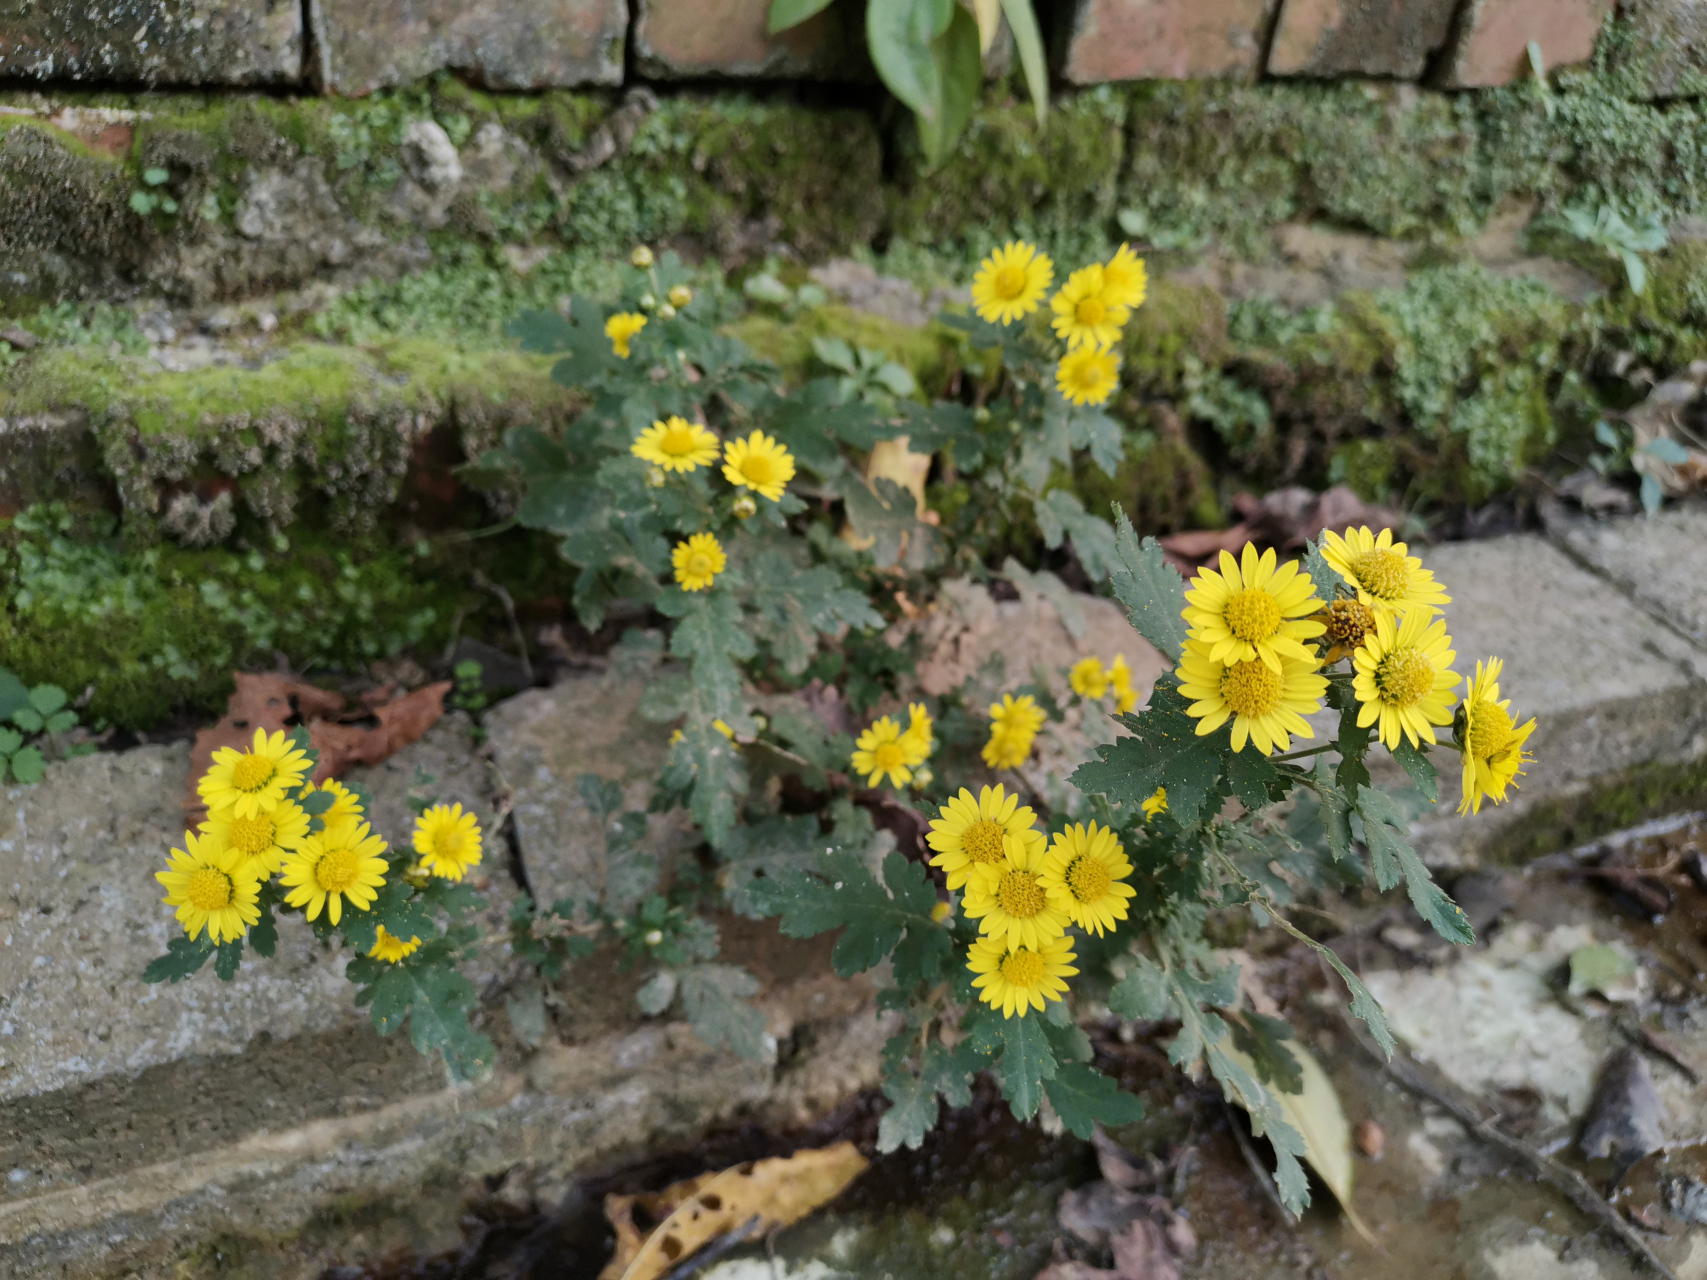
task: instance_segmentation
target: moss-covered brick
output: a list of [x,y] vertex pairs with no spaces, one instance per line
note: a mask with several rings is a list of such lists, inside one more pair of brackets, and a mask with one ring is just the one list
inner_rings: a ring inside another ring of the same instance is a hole
[[1220,366],[1229,355],[1227,304],[1221,293],[1212,288],[1159,278],[1150,281],[1146,300],[1132,315],[1124,331],[1121,346],[1123,376],[1130,386],[1147,394],[1172,395],[1178,388],[1185,356],[1205,366]]
[[730,327],[729,332],[762,357],[776,363],[789,381],[797,384],[829,372],[814,360],[813,341],[825,337],[839,337],[854,346],[877,350],[906,367],[927,394],[941,395],[967,355],[964,335],[934,323],[921,328],[848,307],[834,304],[803,311],[789,317],[763,313],[750,314]]
[[1094,256],[1103,251],[1113,230],[1116,191],[1124,159],[1125,100],[1115,89],[1101,88],[1056,101],[1046,124],[1040,128],[1029,104],[997,86],[974,117],[952,156],[935,169],[926,169],[908,123],[897,141],[898,166],[891,199],[890,225],[897,237],[923,244],[964,243],[975,256],[1015,234],[1041,242],[1064,260]]

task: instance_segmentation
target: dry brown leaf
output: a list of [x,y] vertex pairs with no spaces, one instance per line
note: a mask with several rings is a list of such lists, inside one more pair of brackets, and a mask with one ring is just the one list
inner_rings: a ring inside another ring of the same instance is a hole
[[[754,1234],[790,1225],[837,1197],[870,1163],[852,1143],[844,1142],[827,1148],[799,1151],[790,1156],[751,1162],[683,1182],[646,1196],[606,1196],[606,1213],[617,1235],[616,1253],[600,1274],[599,1280],[657,1280],[711,1241],[754,1222]],[[644,1239],[632,1218],[636,1206],[661,1222]]]
[[195,784],[206,771],[216,750],[225,747],[247,748],[257,727],[272,733],[298,724],[306,727],[319,760],[312,778],[317,782],[340,775],[352,764],[376,764],[423,736],[443,715],[443,700],[452,682],[428,685],[375,706],[370,703],[356,714],[370,715],[379,722],[374,728],[340,722],[346,706],[344,696],[285,676],[271,673],[234,673],[235,687],[224,718],[196,735],[191,758],[190,788],[184,807],[193,822],[204,811]]

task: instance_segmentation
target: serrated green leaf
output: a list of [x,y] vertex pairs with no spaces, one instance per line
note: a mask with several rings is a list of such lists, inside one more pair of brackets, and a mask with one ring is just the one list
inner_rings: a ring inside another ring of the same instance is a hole
[[430,944],[408,960],[391,965],[365,959],[351,962],[349,968],[358,982],[373,974],[371,982],[358,996],[358,1003],[370,1004],[370,1015],[377,1030],[388,1035],[408,1021],[413,1045],[423,1055],[441,1052],[453,1074],[460,1079],[471,1079],[495,1061],[495,1050],[489,1040],[468,1027],[467,1012],[476,1002],[475,986],[452,966],[445,943]]
[[1074,552],[1092,581],[1100,581],[1121,567],[1114,530],[1102,519],[1086,512],[1077,497],[1067,489],[1056,489],[1034,503],[1034,513],[1047,546],[1052,549],[1061,545],[1063,539],[1071,539]]
[[1313,583],[1316,595],[1325,602],[1332,602],[1336,597],[1336,588],[1344,583],[1344,579],[1328,564],[1321,552],[1322,539],[1318,537],[1315,541],[1307,541],[1303,561],[1303,567]]
[[1003,1093],[1017,1119],[1028,1120],[1035,1115],[1041,1101],[1043,1082],[1055,1078],[1058,1068],[1042,1019],[1031,1015],[1002,1018],[998,1016],[1000,1025],[997,1029],[1001,1045],[1001,1070]]
[[741,1058],[756,1060],[764,1056],[765,1019],[762,1013],[746,1001],[760,989],[757,980],[740,967],[720,964],[697,964],[684,969],[679,973],[681,1005],[697,1035],[709,1046],[715,1048],[725,1044]]
[[[797,871],[754,883],[749,891],[754,905],[768,915],[780,915],[782,932],[793,937],[810,937],[837,927],[846,927],[832,951],[832,963],[839,975],[846,978],[869,969],[896,952],[897,983],[904,986],[934,979],[953,953],[946,931],[929,918],[936,896],[923,867],[892,851],[882,864],[886,889],[877,883],[855,854],[839,850],[824,854],[818,875]],[[898,951],[905,940],[910,946]]]
[[882,628],[885,619],[872,608],[863,592],[844,585],[839,572],[828,566],[802,567],[779,549],[771,548],[756,555],[747,570],[751,588],[746,601],[755,615],[747,624],[768,645],[786,670],[795,675],[802,674],[817,651],[817,636],[835,634],[843,625],[858,630]]
[[857,537],[873,539],[869,552],[878,567],[926,568],[935,561],[938,545],[934,530],[917,519],[917,505],[911,494],[893,481],[880,477],[869,483],[851,477],[844,487],[842,496],[850,526]]
[[1317,757],[1316,774],[1320,797],[1320,817],[1332,857],[1337,861],[1344,861],[1354,857],[1353,836],[1350,824],[1352,801],[1332,780],[1332,767],[1325,756]]
[[1166,975],[1160,967],[1146,957],[1136,955],[1130,962],[1132,966],[1124,977],[1111,988],[1108,1000],[1110,1009],[1118,1016],[1129,1020],[1160,1021],[1167,1017],[1170,1008],[1169,989]]
[[1426,748],[1420,749],[1402,738],[1398,746],[1390,752],[1413,782],[1422,796],[1431,804],[1438,801],[1438,777],[1436,769],[1428,758]]
[[1183,616],[1185,584],[1177,571],[1165,560],[1160,544],[1148,536],[1140,543],[1125,512],[1117,509],[1114,547],[1120,563],[1110,575],[1115,593],[1127,610],[1129,621],[1163,656],[1177,663],[1182,654],[1188,628]]
[[924,1078],[904,1070],[885,1079],[881,1090],[892,1104],[879,1120],[877,1148],[880,1153],[892,1152],[902,1146],[916,1149],[937,1123],[939,1112],[936,1091]]
[[1432,877],[1404,835],[1406,824],[1386,793],[1365,788],[1358,793],[1357,806],[1364,823],[1365,843],[1369,848],[1378,886],[1384,890],[1392,887],[1402,876],[1416,910],[1442,938],[1459,945],[1474,945],[1474,932],[1466,916]]
[[820,834],[818,820],[812,815],[771,817],[755,824],[736,826],[718,852],[723,868],[720,878],[731,906],[738,914],[752,918],[762,917],[766,912],[752,898],[750,890],[764,878],[773,879],[794,871],[815,869],[827,846]]
[[1168,812],[1182,827],[1196,823],[1221,771],[1227,735],[1221,731],[1201,737],[1196,734],[1197,721],[1186,715],[1187,704],[1171,674],[1159,679],[1144,713],[1121,717],[1133,735],[1096,748],[1098,759],[1080,766],[1069,780],[1083,792],[1105,794],[1109,799],[1135,807],[1164,785],[1167,790]]
[[218,944],[215,954],[215,974],[222,981],[228,982],[234,979],[240,967],[243,948],[243,938],[238,938]]
[[1075,1024],[1065,1001],[1053,1001],[1047,1006],[1042,1022],[1053,1055],[1059,1064],[1089,1062],[1094,1056],[1094,1048],[1087,1033]]
[[1226,758],[1225,771],[1227,784],[1231,792],[1248,809],[1254,812],[1265,807],[1270,802],[1270,789],[1279,780],[1278,772],[1268,758],[1252,749],[1232,753]]
[[1067,1129],[1081,1139],[1090,1140],[1096,1124],[1113,1125],[1137,1122],[1144,1117],[1144,1107],[1138,1098],[1121,1090],[1115,1081],[1083,1063],[1061,1065],[1053,1077],[1044,1087],[1052,1107]]
[[192,977],[214,953],[215,947],[204,934],[193,939],[180,935],[169,940],[166,954],[150,962],[143,971],[143,981],[152,984],[163,982],[175,983]]
[[671,637],[671,653],[691,661],[694,682],[708,716],[732,722],[745,720],[746,711],[742,696],[741,673],[736,663],[755,655],[757,646],[744,625],[740,607],[732,595],[715,589],[700,593],[670,592],[658,600],[660,610],[679,619]]
[[1300,1161],[1307,1154],[1303,1135],[1287,1118],[1279,1097],[1260,1083],[1238,1053],[1212,1044],[1206,1052],[1206,1061],[1227,1097],[1242,1107],[1250,1117],[1253,1135],[1267,1137],[1276,1155],[1275,1181],[1283,1204],[1294,1214],[1299,1214],[1310,1202],[1308,1180]]
[[277,924],[269,902],[263,901],[259,908],[260,914],[256,924],[252,925],[247,936],[248,945],[259,956],[270,959],[275,953],[278,937]]
[[1297,1094],[1303,1090],[1303,1074],[1299,1062],[1284,1042],[1294,1038],[1293,1028],[1285,1020],[1248,1011],[1241,1020],[1230,1023],[1233,1043],[1248,1060],[1254,1072],[1263,1083],[1284,1094]]

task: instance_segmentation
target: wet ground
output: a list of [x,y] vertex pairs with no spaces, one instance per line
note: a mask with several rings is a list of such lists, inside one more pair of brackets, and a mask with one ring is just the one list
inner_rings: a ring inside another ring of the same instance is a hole
[[[1407,907],[1369,895],[1316,900],[1294,917],[1364,974],[1426,1079],[1473,1102],[1533,1152],[1581,1172],[1680,1280],[1707,1280],[1707,1093],[1697,1072],[1707,1074],[1707,814],[1642,828],[1508,872],[1465,875],[1453,887],[1478,929],[1478,947],[1458,953],[1419,931]],[[1101,1067],[1145,1099],[1147,1119],[1110,1135],[1130,1156],[1126,1173],[1191,1253],[1103,1274],[1130,1280],[1425,1280],[1614,1280],[1650,1274],[1614,1236],[1536,1176],[1533,1160],[1495,1148],[1406,1086],[1364,1048],[1338,1012],[1344,995],[1306,950],[1228,918],[1219,940],[1235,950],[1328,1073],[1359,1139],[1352,1201],[1371,1238],[1363,1238],[1322,1185],[1300,1223],[1288,1222],[1250,1166],[1269,1154],[1217,1092],[1172,1070],[1162,1049],[1174,1028],[1110,1021],[1090,1027]],[[806,1132],[736,1130],[571,1189],[559,1200],[498,1184],[464,1206],[464,1247],[428,1258],[404,1252],[335,1267],[325,1280],[592,1280],[609,1257],[603,1195],[656,1189],[694,1173],[849,1138],[874,1155],[872,1166],[832,1205],[764,1242],[744,1244],[670,1274],[718,1280],[834,1280],[838,1277],[1029,1280],[1052,1262],[1111,1266],[1109,1241],[1063,1225],[1062,1193],[1090,1188],[1105,1170],[1091,1144],[1014,1121],[994,1090],[982,1089],[971,1108],[949,1116],[919,1152],[873,1153],[881,1097],[860,1097]],[[1611,1135],[1612,1155],[1588,1158],[1596,1133]]]

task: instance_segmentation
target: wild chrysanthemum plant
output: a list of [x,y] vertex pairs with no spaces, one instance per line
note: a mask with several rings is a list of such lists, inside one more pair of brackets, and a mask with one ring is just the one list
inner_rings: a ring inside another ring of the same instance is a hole
[[144,972],[146,982],[181,982],[213,958],[216,976],[229,982],[238,973],[245,948],[265,959],[276,953],[279,916],[299,915],[318,938],[350,948],[355,954],[345,971],[382,1035],[409,1021],[414,1044],[423,1054],[439,1050],[456,1078],[471,1078],[494,1062],[493,1044],[467,1024],[476,991],[456,966],[478,933],[463,920],[484,901],[462,878],[482,860],[482,833],[475,816],[454,805],[421,806],[409,850],[394,846],[370,825],[371,799],[358,785],[310,781],[318,758],[303,730],[267,732],[257,728],[249,748],[220,748],[197,786],[207,817],[168,854],[167,869],[156,875],[183,931]]

